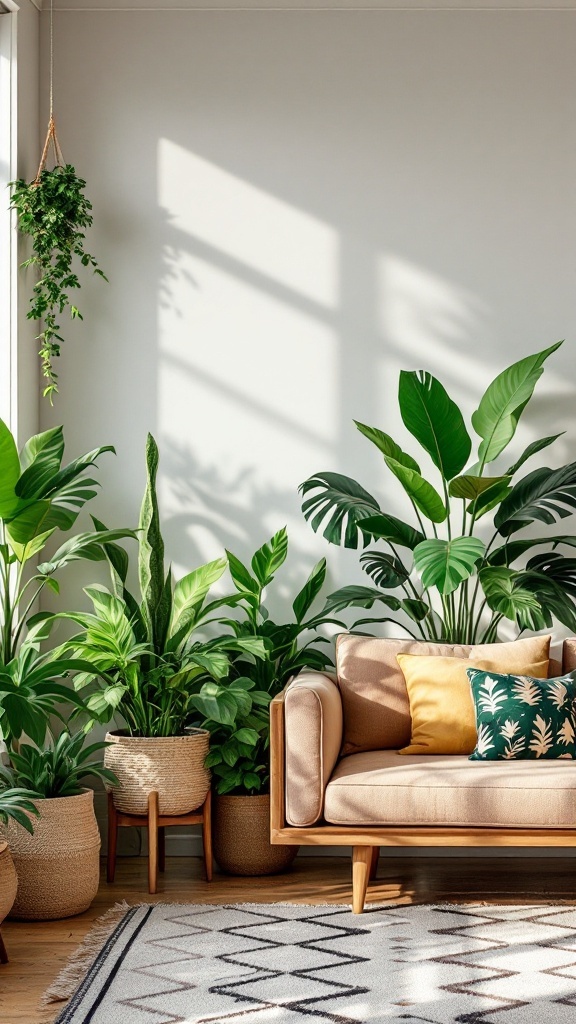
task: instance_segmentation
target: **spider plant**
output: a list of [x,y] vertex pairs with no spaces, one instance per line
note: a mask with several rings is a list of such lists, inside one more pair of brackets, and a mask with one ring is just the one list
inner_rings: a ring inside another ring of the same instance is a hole
[[109,744],[103,741],[85,746],[86,736],[82,731],[74,735],[65,729],[57,738],[51,733],[49,746],[41,748],[25,743],[20,744],[18,752],[10,752],[10,767],[0,766],[0,781],[6,785],[18,787],[31,799],[47,799],[80,795],[83,789],[82,782],[88,779],[99,779],[113,786],[117,781],[116,776],[98,760],[91,760],[93,755],[104,750]]

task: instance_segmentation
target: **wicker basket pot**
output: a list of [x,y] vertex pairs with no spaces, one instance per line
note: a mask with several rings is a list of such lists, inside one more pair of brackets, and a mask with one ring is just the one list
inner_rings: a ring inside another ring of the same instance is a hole
[[18,824],[11,822],[4,830],[12,855],[18,877],[18,890],[10,916],[28,920],[53,920],[77,915],[88,909],[98,892],[100,836],[94,812],[92,790],[86,790],[77,796],[33,800],[41,815],[33,820],[34,834],[30,834]]
[[210,772],[204,765],[209,748],[209,731],[201,729],[195,729],[182,736],[153,738],[149,737],[132,737],[121,731],[115,731],[107,734],[106,741],[113,744],[105,749],[104,764],[116,774],[120,784],[112,789],[114,804],[117,810],[128,814],[145,815],[148,811],[148,795],[157,790],[159,797],[159,811],[161,815],[175,816],[192,812],[203,804],[210,787]]
[[9,913],[14,903],[16,896],[18,883],[16,872],[8,844],[4,841],[0,841],[0,925]]
[[230,874],[247,876],[275,874],[285,871],[295,858],[299,848],[295,846],[272,845],[269,840],[270,834],[270,798],[268,794],[215,796],[213,824],[213,847],[214,855],[222,870]]

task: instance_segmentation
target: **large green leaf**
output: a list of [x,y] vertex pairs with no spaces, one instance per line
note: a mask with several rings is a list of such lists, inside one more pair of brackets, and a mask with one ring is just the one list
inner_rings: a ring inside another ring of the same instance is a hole
[[42,563],[38,568],[43,575],[51,575],[73,561],[84,559],[92,561],[100,561],[105,559],[104,544],[129,537],[135,538],[136,534],[132,531],[123,529],[89,532],[77,534],[62,544],[53,555],[49,562]]
[[21,498],[25,499],[43,496],[51,483],[60,471],[64,450],[63,428],[59,426],[32,437],[25,445],[20,455],[23,471],[18,484],[17,492]]
[[402,465],[417,472],[421,472],[418,463],[409,454],[404,452],[400,446],[387,434],[378,428],[372,427],[355,420],[356,428],[373,443],[383,455],[393,458]]
[[424,516],[433,522],[438,523],[444,522],[447,516],[447,511],[442,499],[433,486],[418,473],[401,465],[393,459],[385,456],[385,460],[388,466],[401,483],[409,497]]
[[172,616],[169,629],[169,635],[173,636],[186,625],[193,625],[211,587],[221,578],[227,567],[227,560],[223,557],[212,561],[200,567],[188,574],[175,584],[172,602]]
[[381,511],[375,498],[353,479],[342,474],[327,472],[321,472],[306,480],[300,487],[301,494],[306,495],[313,491],[317,492],[303,501],[302,510],[306,519],[310,521],[312,527],[316,532],[324,520],[329,517],[323,532],[324,537],[331,543],[341,545],[344,536],[344,546],[357,549],[359,533],[365,544],[367,539],[362,538],[361,529],[362,521]]
[[288,553],[288,540],[286,527],[283,527],[266,543],[255,552],[251,562],[251,566],[255,576],[262,587],[269,585],[273,578],[275,573],[285,561]]
[[0,518],[7,518],[14,514],[19,502],[15,489],[20,476],[21,470],[18,453],[14,439],[7,425],[0,418]]
[[482,541],[473,537],[458,537],[449,541],[436,538],[424,541],[414,549],[414,562],[421,575],[423,584],[426,588],[434,586],[444,595],[451,593],[466,579],[472,575],[477,564],[483,556],[485,547]]
[[370,608],[378,602],[393,610],[400,610],[401,602],[393,596],[384,594],[379,590],[369,587],[354,585],[350,585],[339,589],[328,596],[323,609],[323,615],[344,610],[349,607],[357,607]]
[[534,571],[524,571],[520,574],[522,586],[532,591],[536,596],[544,612],[554,616],[559,621],[574,633],[576,633],[576,612],[572,598],[556,580],[540,572]]
[[49,500],[36,500],[24,507],[22,511],[7,523],[7,532],[10,540],[21,546],[29,544],[39,535],[44,534],[55,528],[51,522],[52,518],[51,514],[52,510]]
[[306,582],[295,598],[292,606],[297,624],[301,624],[321,590],[325,580],[326,574],[326,559],[322,558],[314,567]]
[[449,490],[450,495],[454,497],[473,501],[489,489],[503,482],[508,483],[509,478],[504,476],[498,477],[481,477],[468,474],[456,478],[450,481]]
[[547,349],[518,361],[500,373],[490,385],[482,398],[479,406],[472,416],[472,426],[481,439],[478,454],[482,465],[493,461],[507,446],[514,435],[521,414],[532,395],[536,384],[543,372],[543,365],[548,356],[557,350],[563,342],[558,342]]
[[533,521],[539,521],[551,526],[558,520],[571,516],[576,508],[576,461],[556,470],[544,468],[535,470],[516,484],[502,503],[494,519],[495,526],[503,536],[509,536]]
[[506,475],[512,477],[531,456],[539,452],[554,443],[560,437],[565,433],[564,431],[554,435],[548,436],[533,442],[528,445],[515,463],[506,470]]
[[558,584],[566,594],[576,597],[576,559],[566,557],[558,552],[538,553],[530,559],[526,566],[526,571],[540,573]]
[[363,569],[373,580],[376,585],[382,588],[389,588],[393,589],[399,586],[409,578],[409,572],[400,560],[388,553],[372,550],[362,555],[360,561]]
[[428,453],[446,482],[459,474],[467,462],[471,449],[471,440],[466,429],[463,417],[458,407],[449,396],[442,384],[427,371],[401,371],[399,385],[399,405],[402,418],[406,427]]
[[480,570],[479,575],[480,582],[488,605],[491,610],[499,613],[513,621],[518,621],[519,617],[523,622],[528,611],[538,613],[540,609],[539,601],[534,593],[521,585],[522,574],[505,567],[488,566]]
[[512,541],[508,541],[488,554],[487,561],[490,565],[499,566],[508,566],[533,548],[545,545],[550,546],[554,549],[560,545],[565,545],[571,547],[576,547],[576,537],[568,535],[553,535],[548,537],[528,538]]
[[376,539],[382,539],[392,544],[412,549],[425,538],[423,533],[391,515],[385,514],[379,514],[362,520],[360,527],[367,540]]
[[142,612],[147,625],[151,642],[156,646],[159,644],[157,612],[163,596],[165,580],[164,559],[164,544],[161,532],[156,487],[156,478],[159,460],[158,446],[152,435],[148,433],[146,447],[147,484],[141,508],[139,524],[139,576],[142,599]]
[[504,477],[499,482],[493,483],[473,501],[468,505],[466,511],[477,520],[497,506],[510,494],[512,489],[510,486],[508,477]]

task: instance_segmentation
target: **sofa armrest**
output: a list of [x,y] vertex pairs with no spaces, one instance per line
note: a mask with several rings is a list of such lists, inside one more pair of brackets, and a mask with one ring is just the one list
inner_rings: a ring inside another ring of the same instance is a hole
[[568,673],[573,672],[576,668],[576,637],[571,637],[564,640],[562,656],[562,669],[564,673]]
[[310,671],[304,671],[296,677],[286,690],[284,701],[285,741],[285,785],[286,819],[290,825],[303,827],[314,825],[323,815],[325,789],[337,761],[342,743],[343,723],[342,700],[336,683],[330,676]]

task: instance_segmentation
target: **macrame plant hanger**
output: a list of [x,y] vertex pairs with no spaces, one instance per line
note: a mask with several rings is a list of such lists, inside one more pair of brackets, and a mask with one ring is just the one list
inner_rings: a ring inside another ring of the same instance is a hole
[[54,55],[53,32],[53,0],[51,0],[50,9],[50,67],[49,71],[50,81],[50,90],[49,94],[50,106],[50,111],[48,128],[46,138],[34,184],[39,185],[42,173],[45,170],[50,146],[52,146],[56,165],[61,167],[65,165],[62,151],[57,136],[53,111],[54,103],[53,104],[54,90],[53,84],[54,78]]

